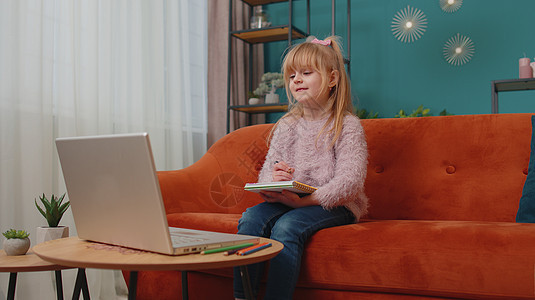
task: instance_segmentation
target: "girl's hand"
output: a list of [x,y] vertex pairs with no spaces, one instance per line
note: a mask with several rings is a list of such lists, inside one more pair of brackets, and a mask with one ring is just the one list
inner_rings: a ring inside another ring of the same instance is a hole
[[295,171],[295,169],[290,167],[288,164],[283,161],[279,162],[276,162],[274,165],[272,174],[273,180],[274,181],[289,181],[293,179],[293,174]]

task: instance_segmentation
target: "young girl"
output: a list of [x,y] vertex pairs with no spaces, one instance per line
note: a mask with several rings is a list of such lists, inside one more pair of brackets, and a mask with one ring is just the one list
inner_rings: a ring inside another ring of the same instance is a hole
[[[284,59],[283,72],[287,93],[292,109],[276,123],[270,137],[270,146],[257,182],[296,180],[319,188],[313,193],[303,197],[289,191],[260,193],[265,202],[249,208],[244,212],[238,226],[238,233],[270,238],[284,243],[284,249],[270,261],[265,299],[291,299],[298,279],[304,246],[309,237],[320,229],[354,223],[367,211],[368,200],[364,192],[364,185],[367,169],[367,148],[364,132],[359,120],[353,113],[349,80],[346,73],[342,54],[337,37],[329,37],[325,40],[311,39],[292,48]],[[252,285],[256,293],[264,264],[248,265]],[[235,269],[234,292],[237,299],[245,298],[239,269]]]

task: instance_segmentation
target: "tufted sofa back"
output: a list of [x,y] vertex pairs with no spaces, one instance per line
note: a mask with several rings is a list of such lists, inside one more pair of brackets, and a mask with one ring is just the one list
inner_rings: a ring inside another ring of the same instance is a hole
[[[498,114],[394,119],[378,119],[362,120],[367,138],[369,153],[368,173],[365,185],[366,193],[371,200],[367,219],[467,220],[492,221],[514,221],[524,181],[526,177],[529,158],[531,134],[531,114]],[[245,182],[255,182],[267,151],[266,139],[273,125],[265,124],[241,128],[227,135],[214,144],[200,160],[191,166],[182,170],[158,172],[167,213],[186,212],[242,213],[246,208],[262,201],[258,194],[242,191]]]
[[495,114],[493,115],[473,115],[438,117],[362,120],[367,138],[369,153],[368,175],[366,182],[366,192],[370,200],[369,219],[465,220],[514,222],[524,182],[526,178],[530,152],[531,130],[531,114]]

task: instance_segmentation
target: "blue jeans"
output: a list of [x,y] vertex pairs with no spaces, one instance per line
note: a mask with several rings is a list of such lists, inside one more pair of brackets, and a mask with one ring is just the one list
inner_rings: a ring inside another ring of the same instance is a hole
[[[270,261],[266,290],[265,300],[272,299],[282,300],[292,298],[299,274],[302,254],[306,240],[316,232],[324,228],[350,224],[356,220],[354,216],[346,207],[338,207],[327,211],[320,206],[311,206],[295,209],[279,203],[264,202],[249,208],[243,214],[238,226],[238,233],[269,238],[283,243],[284,249]],[[252,287],[256,298],[260,278],[263,273],[264,262],[248,266]],[[234,268],[234,297],[239,298],[245,298],[239,268]]]

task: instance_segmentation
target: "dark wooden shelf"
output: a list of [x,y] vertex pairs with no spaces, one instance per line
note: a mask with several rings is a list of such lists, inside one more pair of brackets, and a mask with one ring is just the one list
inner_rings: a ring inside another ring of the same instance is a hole
[[[259,29],[251,29],[231,32],[233,36],[251,44],[272,42],[279,41],[284,41],[288,40],[288,34],[289,29],[287,25],[282,26],[261,28]],[[292,26],[292,40],[304,38],[306,37],[306,34],[300,30]]]
[[244,112],[252,114],[255,113],[265,113],[282,112],[286,112],[288,109],[288,104],[286,103],[277,103],[273,104],[269,104],[247,105],[242,105],[230,106],[229,108],[236,111]]
[[244,0],[242,1],[252,6],[263,5],[273,3],[283,2],[287,2],[289,0]]
[[497,80],[493,81],[494,84],[497,92],[506,91],[507,91],[530,90],[535,89],[535,78],[527,78],[525,79],[521,79],[501,80]]

